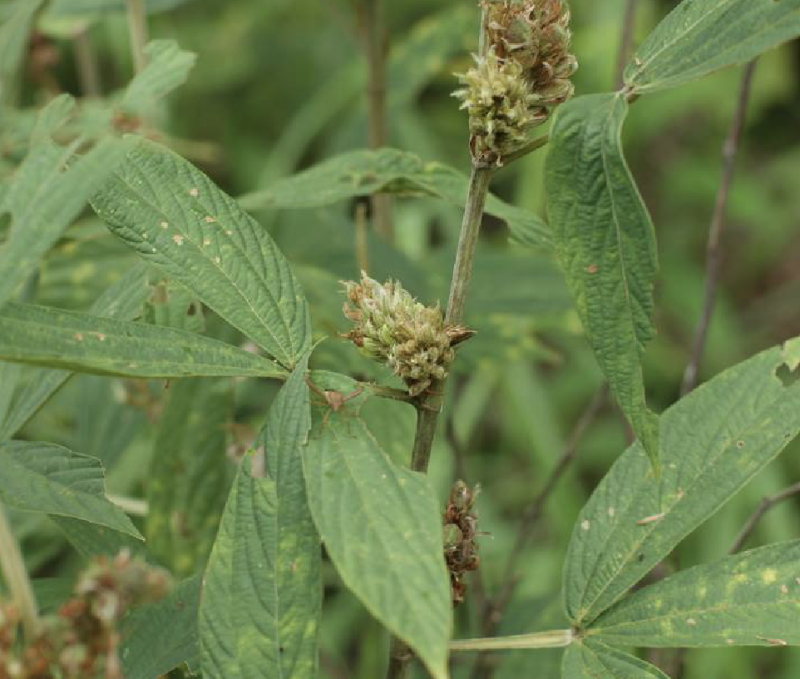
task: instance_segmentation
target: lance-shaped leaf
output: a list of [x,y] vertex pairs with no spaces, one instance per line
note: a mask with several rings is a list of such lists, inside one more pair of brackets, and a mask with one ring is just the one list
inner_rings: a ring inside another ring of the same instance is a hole
[[[252,193],[240,198],[240,202],[245,209],[292,209],[321,207],[352,198],[382,192],[403,195],[431,196],[462,207],[466,204],[468,178],[456,170],[440,163],[426,163],[414,154],[386,148],[372,151],[360,150],[343,154],[293,176],[278,182],[268,189]],[[486,212],[507,222],[512,235],[518,241],[524,244],[541,246],[550,243],[549,229],[540,218],[531,212],[508,204],[491,195],[487,199]]]
[[613,393],[655,465],[658,458],[658,419],[647,407],[641,361],[645,346],[656,332],[652,322],[654,280],[657,270],[656,246],[653,225],[623,156],[620,132],[629,107],[623,95],[609,94],[576,98],[559,108],[553,130],[546,172],[548,210],[556,249],[588,338]]
[[10,441],[0,443],[0,497],[7,505],[26,511],[33,511],[80,519],[103,526],[140,538],[139,533],[125,514],[105,497],[103,468],[99,460],[83,455],[54,444]]
[[[12,405],[4,417],[0,415],[0,441],[12,438],[42,406],[72,375],[69,371],[38,369],[28,375],[27,380],[23,386],[14,393]],[[91,313],[98,316],[128,320],[134,318],[140,314],[142,306],[150,290],[147,284],[146,266],[142,264],[132,269],[100,296],[92,306]]]
[[179,156],[148,140],[128,138],[128,155],[91,203],[113,232],[149,261],[158,266],[172,279],[184,285],[203,302],[286,366],[291,367],[309,349],[311,334],[308,307],[300,286],[284,257],[266,231],[205,175]]
[[[353,416],[352,407],[328,414],[327,420],[316,426],[303,457],[308,495],[313,517],[331,559],[344,583],[386,628],[410,645],[435,679],[447,678],[447,645],[451,634],[452,612],[450,585],[444,562],[441,515],[435,495],[425,476],[395,466],[360,419]],[[352,394],[348,387],[323,385],[318,385]]]
[[185,82],[196,61],[196,54],[180,49],[175,40],[157,40],[149,43],[145,48],[147,59],[147,66],[134,77],[126,89],[121,105],[125,110],[145,111],[158,101]]
[[587,634],[616,645],[656,647],[687,647],[753,645],[783,646],[800,644],[800,542],[796,541],[761,548],[684,571],[629,595],[595,621]]
[[322,589],[320,572],[321,548],[306,502],[300,454],[310,426],[308,392],[304,380],[308,357],[299,363],[271,408],[265,431],[259,436],[259,451],[245,459],[230,495],[205,576],[199,618],[202,675],[214,679],[315,677],[317,669],[317,634],[321,607]]
[[197,618],[201,580],[199,575],[180,582],[169,595],[161,601],[134,609],[123,621],[120,657],[122,661],[123,676],[127,679],[152,679],[162,676],[185,663],[194,661],[198,655]]
[[24,304],[10,303],[0,312],[0,359],[10,361],[104,375],[157,378],[204,376],[249,376],[282,377],[286,373],[269,360],[225,343],[191,333],[146,324],[110,320],[86,314]]
[[635,657],[592,639],[573,643],[564,653],[562,668],[562,679],[669,679],[661,670]]
[[[87,153],[74,160],[75,145],[63,149],[46,137],[33,145],[28,155],[18,169],[0,207],[0,214],[7,212],[12,216],[7,240],[0,248],[0,309],[10,299],[17,288],[36,269],[40,260],[59,238],[65,229],[85,208],[90,197],[99,187],[123,156],[124,146],[115,139],[104,139]],[[40,115],[39,127],[48,126],[47,121],[55,110],[61,112],[72,100],[64,95],[53,101]]]
[[721,68],[747,62],[760,54],[800,35],[800,0],[683,0],[658,26],[643,43],[625,72],[625,83],[636,93],[653,92],[694,80]]
[[567,556],[564,575],[564,592],[567,614],[577,626],[586,626],[617,601],[671,551],[685,537],[720,508],[782,450],[800,432],[800,381],[786,387],[776,372],[793,366],[800,356],[800,342],[795,341],[760,354],[728,370],[692,392],[663,414],[661,421],[663,475],[656,481],[640,443],[635,443],[618,460],[597,488],[577,519]]

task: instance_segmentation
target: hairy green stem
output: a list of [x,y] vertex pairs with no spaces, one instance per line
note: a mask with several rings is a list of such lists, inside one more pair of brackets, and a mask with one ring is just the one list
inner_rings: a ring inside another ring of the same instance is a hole
[[88,28],[77,34],[74,38],[74,47],[76,63],[82,94],[87,97],[98,98],[101,94],[101,88],[97,57],[89,35]]
[[33,639],[38,631],[39,623],[37,605],[25,564],[19,546],[9,524],[4,508],[0,503],[0,565],[13,603],[18,607],[21,617],[25,634],[28,639]]
[[147,17],[146,13],[145,0],[126,0],[127,8],[127,14],[133,60],[135,72],[138,73],[142,71],[146,65],[146,57],[144,49],[148,41],[147,32]]
[[[452,278],[446,317],[446,322],[453,325],[461,323],[463,318],[479,234],[489,187],[493,172],[492,168],[473,167]],[[418,414],[411,466],[413,470],[423,473],[427,472],[438,421],[445,381],[441,381],[434,384],[416,405]],[[393,638],[387,679],[401,679],[406,676],[408,665],[414,655],[402,641]]]
[[450,651],[475,651],[498,650],[562,648],[570,645],[574,639],[574,635],[571,630],[567,629],[521,635],[460,640],[451,642]]

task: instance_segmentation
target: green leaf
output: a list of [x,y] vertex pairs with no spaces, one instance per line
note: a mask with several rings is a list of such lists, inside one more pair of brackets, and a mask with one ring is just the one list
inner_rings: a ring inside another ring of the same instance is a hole
[[0,100],[7,99],[16,88],[19,70],[24,58],[28,44],[29,35],[35,15],[44,0],[16,0],[9,16],[0,28]]
[[214,541],[230,484],[232,464],[226,454],[226,428],[232,416],[233,401],[230,389],[211,380],[180,380],[170,388],[167,404],[159,421],[146,487],[149,510],[145,521],[145,533],[149,551],[173,572],[181,576],[187,576],[204,567]]
[[688,647],[754,645],[780,646],[800,644],[800,623],[798,616],[800,599],[800,541],[773,545],[686,570],[627,596],[598,619],[587,633],[614,645],[657,647]]
[[142,558],[147,558],[145,551],[145,545],[140,538],[136,539],[125,533],[82,520],[61,516],[51,515],[50,518],[62,532],[68,541],[84,558],[89,559],[102,556],[113,557],[126,550],[133,555]]
[[[289,178],[276,182],[271,188],[249,194],[240,198],[240,204],[247,210],[312,208],[326,206],[358,196],[364,196],[382,192],[403,195],[432,196],[461,207],[465,205],[469,178],[454,169],[439,163],[425,163],[415,155],[393,149],[384,148],[376,151],[359,150],[343,154]],[[522,243],[539,246],[549,244],[549,229],[534,213],[510,205],[490,194],[486,208],[487,213],[506,221],[513,237]]]
[[779,346],[754,357],[704,384],[664,413],[661,419],[662,459],[663,473],[656,482],[640,443],[635,443],[616,462],[581,512],[572,536],[565,567],[564,591],[566,611],[574,624],[583,627],[590,624],[661,561],[684,538],[719,509],[782,450],[800,432],[800,381],[786,388],[776,374],[788,359]]
[[800,0],[684,0],[661,22],[640,47],[633,61],[625,71],[625,84],[636,93],[654,92],[694,80],[724,67],[747,62],[760,54],[800,35]]
[[[124,12],[126,8],[125,0],[53,0],[52,4],[47,13],[55,17],[83,15],[104,12]],[[144,0],[148,14],[170,10],[191,0]]]
[[110,320],[86,314],[30,305],[10,303],[0,313],[0,359],[104,375],[159,378],[202,376],[249,376],[282,377],[285,373],[269,360],[225,343],[191,333],[139,323]]
[[145,48],[147,59],[147,66],[137,74],[127,87],[121,103],[122,108],[132,111],[147,111],[159,100],[186,82],[188,76],[196,61],[196,54],[182,50],[174,40],[157,40],[149,43]]
[[[15,394],[12,407],[7,413],[5,418],[0,417],[0,441],[12,438],[56,391],[71,377],[72,373],[60,370],[37,369],[30,372],[26,384]],[[139,315],[142,305],[150,290],[147,284],[146,267],[142,264],[130,270],[96,300],[91,310],[94,315],[125,320],[132,319]]]
[[[76,149],[75,144],[65,149],[46,139],[35,144],[19,168],[0,208],[0,214],[7,211],[12,216],[8,240],[0,248],[0,309],[10,299],[16,290],[35,270],[40,260],[61,236],[64,230],[84,209],[89,198],[103,182],[116,164],[122,160],[123,147],[116,139],[106,139],[70,164]],[[58,98],[49,106],[58,108],[64,105],[65,98]],[[40,118],[47,118],[49,114],[46,108]]]
[[619,94],[580,96],[559,108],[551,137],[546,173],[548,208],[556,249],[574,297],[585,330],[599,364],[621,408],[656,466],[659,452],[657,416],[647,409],[641,359],[645,346],[655,333],[652,321],[654,303],[653,286],[658,264],[653,225],[623,156],[620,133],[628,108],[625,98]]
[[309,349],[311,336],[309,312],[301,288],[284,257],[266,231],[205,175],[177,155],[149,141],[129,139],[126,159],[112,175],[111,179],[93,199],[93,206],[112,231],[146,259],[158,266],[171,278],[185,286],[208,306],[289,368]]
[[0,498],[10,506],[21,510],[39,512],[81,519],[140,538],[139,533],[124,513],[105,498],[104,471],[100,461],[53,444],[25,442],[2,442],[0,446]]
[[595,640],[589,639],[573,643],[564,653],[562,669],[562,679],[670,679],[657,668],[633,656],[615,649]]
[[[354,416],[351,406],[334,414],[329,408],[310,439],[303,458],[310,507],[316,524],[331,559],[344,583],[388,630],[408,643],[436,679],[447,678],[447,647],[452,627],[452,608],[449,578],[444,564],[441,514],[434,492],[425,476],[395,466],[360,419]],[[343,394],[353,393],[342,385],[319,384],[319,376],[314,378],[320,388],[336,388]]]
[[310,424],[307,388],[304,381],[307,364],[307,355],[299,364],[279,394],[270,411],[265,431],[259,436],[259,450],[245,459],[228,500],[219,533],[205,574],[199,621],[202,670],[204,677],[224,679],[314,677],[317,670],[317,633],[321,609],[322,589],[320,572],[321,548],[306,502],[300,455]]
[[164,600],[137,608],[123,620],[121,628],[122,637],[120,653],[123,675],[126,679],[156,679],[185,663],[193,661],[198,655],[197,619],[201,582],[199,575],[180,582]]

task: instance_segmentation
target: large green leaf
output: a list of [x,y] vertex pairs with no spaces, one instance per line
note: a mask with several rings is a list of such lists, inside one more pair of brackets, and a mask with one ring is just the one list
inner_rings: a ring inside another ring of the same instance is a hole
[[126,515],[105,497],[104,484],[104,471],[100,461],[53,444],[14,441],[0,443],[0,498],[9,506],[26,511],[33,511],[80,519],[116,530],[139,538],[139,534]]
[[309,349],[311,336],[309,312],[301,288],[284,257],[266,231],[205,175],[179,156],[149,141],[130,138],[126,158],[103,188],[93,199],[93,206],[114,232],[146,259],[157,265],[174,280],[186,286],[203,302],[289,368]]
[[198,656],[197,618],[201,581],[199,575],[180,582],[164,600],[135,609],[123,620],[120,656],[125,679],[157,679],[184,663],[192,661]]
[[565,565],[564,595],[567,613],[575,625],[587,626],[666,556],[685,537],[720,508],[782,450],[800,432],[800,381],[787,387],[775,373],[800,355],[800,345],[796,342],[761,353],[704,384],[664,413],[661,419],[662,457],[663,473],[656,482],[640,443],[633,444],[612,467],[580,514],[573,533]]
[[773,545],[686,570],[627,596],[598,619],[587,633],[614,645],[658,647],[686,647],[752,645],[800,645],[800,541]]
[[[298,174],[275,183],[271,188],[249,194],[240,198],[241,205],[248,210],[271,209],[291,209],[321,207],[352,198],[382,192],[404,195],[432,196],[462,207],[467,199],[468,178],[454,169],[440,163],[425,163],[418,156],[393,149],[384,148],[376,151],[361,150],[345,153]],[[486,207],[487,213],[506,221],[513,237],[523,243],[533,245],[549,244],[549,229],[534,213],[508,204],[490,194]]]
[[126,89],[121,105],[125,110],[146,111],[155,103],[185,82],[196,61],[196,54],[180,49],[175,40],[157,40],[149,43],[145,48],[147,59],[147,66],[134,77]]
[[145,550],[145,543],[125,533],[82,520],[63,516],[50,515],[50,518],[61,531],[67,540],[81,556],[87,559],[98,557],[114,557],[124,550],[135,556],[146,559],[148,556]]
[[641,361],[645,346],[656,332],[652,322],[654,277],[657,271],[657,255],[653,225],[623,156],[620,136],[628,105],[622,94],[581,96],[559,108],[553,130],[546,172],[548,208],[556,249],[594,353],[616,399],[654,463],[658,457],[658,418],[647,408]]
[[321,548],[306,502],[300,454],[310,426],[308,391],[304,381],[307,364],[307,357],[300,362],[273,404],[256,453],[245,458],[228,500],[220,529],[205,576],[199,620],[202,674],[210,679],[315,677],[317,668],[317,633],[321,609],[322,589],[320,572]]
[[723,67],[744,63],[782,43],[800,35],[800,0],[683,0],[659,25],[640,47],[633,61],[625,70],[625,84],[636,93],[653,92],[694,80]]
[[562,670],[562,679],[670,679],[657,668],[633,656],[615,649],[595,640],[588,639],[581,642],[576,642],[566,649],[563,659]]
[[[15,291],[37,267],[41,258],[54,245],[65,229],[84,209],[90,196],[95,192],[123,156],[123,145],[115,139],[105,139],[72,163],[76,145],[64,149],[46,138],[34,144],[26,158],[18,169],[0,208],[0,214],[7,211],[11,216],[10,230],[7,241],[0,247],[0,309],[11,298]],[[65,96],[55,100],[41,114],[39,123],[40,127],[54,110],[62,111],[69,98]]]
[[[0,441],[11,438],[71,376],[71,372],[60,370],[30,369],[26,383],[14,393],[13,404],[4,417],[0,416]],[[129,320],[138,316],[150,289],[147,284],[146,266],[142,264],[130,270],[96,300],[90,311],[97,316]]]
[[214,540],[230,485],[232,464],[226,454],[227,426],[232,416],[233,400],[230,389],[211,380],[180,380],[171,387],[167,404],[159,422],[146,486],[149,511],[146,518],[145,531],[149,551],[178,575],[188,576],[204,566]]
[[[442,521],[436,497],[426,477],[394,465],[361,420],[352,413],[353,405],[336,414],[325,408],[327,415],[315,428],[303,457],[309,502],[315,522],[331,559],[344,583],[383,625],[411,646],[435,679],[447,678],[447,645],[451,634],[452,610],[450,587],[442,552]],[[319,387],[352,394],[351,385],[340,382],[319,384],[319,378],[315,375]]]
[[158,378],[204,376],[250,376],[281,377],[286,374],[271,361],[233,346],[195,334],[146,324],[111,320],[86,314],[30,305],[10,303],[0,312],[0,359],[16,362],[75,370],[89,373],[121,376]]

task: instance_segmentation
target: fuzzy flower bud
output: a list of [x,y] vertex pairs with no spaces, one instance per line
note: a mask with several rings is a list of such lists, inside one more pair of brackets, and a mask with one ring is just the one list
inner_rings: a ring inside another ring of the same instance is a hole
[[382,285],[362,272],[360,284],[353,281],[343,283],[349,301],[344,306],[344,313],[354,324],[353,329],[345,336],[355,344],[363,354],[386,365],[405,382],[411,395],[416,396],[426,390],[434,381],[444,379],[455,354],[454,347],[475,333],[463,327],[446,325],[440,307],[428,307],[415,300],[397,281],[389,281]]
[[570,79],[578,65],[570,50],[569,11],[564,0],[484,0],[481,4],[486,14],[486,37],[488,47],[485,56],[476,56],[476,66],[458,77],[463,87],[454,93],[470,115],[471,151],[475,160],[484,164],[502,164],[503,158],[526,144],[530,130],[546,121],[555,107],[570,98],[574,90]]

